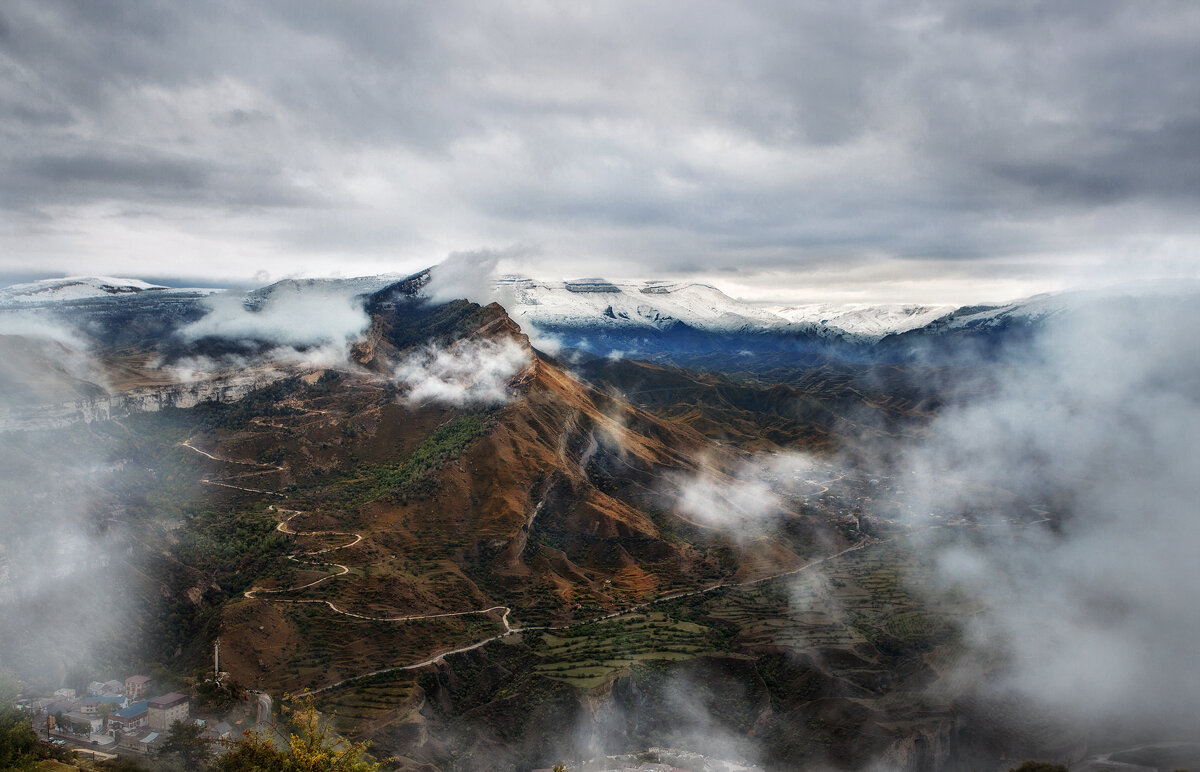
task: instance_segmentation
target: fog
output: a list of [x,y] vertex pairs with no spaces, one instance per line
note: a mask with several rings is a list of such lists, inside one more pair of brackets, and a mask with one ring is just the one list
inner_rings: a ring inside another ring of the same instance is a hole
[[465,339],[447,347],[428,346],[408,355],[395,369],[395,379],[404,391],[404,399],[410,406],[433,402],[456,406],[491,405],[506,402],[511,398],[510,380],[531,363],[529,352],[512,338],[505,338],[499,341],[490,339]]
[[1200,589],[1200,519],[1197,515],[1200,487],[1195,444],[1200,432],[1200,308],[1195,297],[1165,296],[1097,303],[1049,322],[1029,351],[1005,359],[986,384],[972,386],[986,395],[963,400],[933,421],[927,441],[902,450],[902,469],[917,512],[966,513],[989,527],[969,530],[937,553],[943,588],[955,588],[980,599],[987,609],[966,627],[971,651],[962,674],[997,695],[1017,695],[1079,722],[1108,720],[1153,732],[1165,730],[1200,711],[1200,672],[1195,667],[1195,642],[1200,639],[1200,619],[1192,601]]
[[693,522],[737,536],[756,535],[767,522],[798,509],[795,497],[819,490],[821,486],[810,478],[823,476],[829,464],[805,452],[786,452],[743,459],[730,470],[724,470],[711,463],[692,473],[670,473],[664,476],[659,489],[675,512]]
[[[126,610],[127,587],[111,578],[117,577],[129,535],[114,516],[117,465],[89,438],[67,431],[0,431],[0,668],[57,688],[75,666],[106,653],[102,650],[121,627]],[[29,387],[0,389],[0,414],[24,412],[48,400],[78,394],[82,384],[99,391],[93,380],[99,369],[76,337],[57,325],[40,326],[30,317],[19,325],[5,324],[5,333],[25,336],[4,340],[4,356],[0,357],[0,382]]]
[[[1193,599],[1200,593],[1200,472],[1195,441],[1200,435],[1200,298],[1186,289],[1174,293],[1161,288],[1137,298],[1091,297],[1044,321],[1030,343],[993,358],[958,362],[942,412],[909,438],[854,440],[842,458],[818,458],[801,454],[760,455],[730,475],[712,471],[669,477],[662,482],[680,516],[732,534],[749,533],[801,496],[843,474],[854,480],[886,474],[897,481],[908,537],[920,554],[934,558],[933,582],[913,578],[909,586],[935,608],[950,595],[970,602],[978,612],[959,619],[965,652],[940,683],[955,692],[1022,706],[1080,738],[1114,742],[1196,738],[1194,718],[1200,711],[1200,672],[1195,668],[1200,622]],[[818,569],[788,580],[793,607],[816,605],[834,616],[840,612]],[[1093,735],[1101,726],[1121,730],[1118,735]],[[891,507],[869,514],[896,517]]]
[[179,334],[190,340],[212,337],[252,341],[267,341],[289,347],[309,347],[332,343],[347,344],[360,336],[371,324],[360,300],[349,293],[288,284],[283,284],[275,287],[257,308],[247,307],[246,298],[236,293],[223,293],[205,298],[210,310],[205,316],[181,329]]
[[512,247],[505,249],[486,249],[452,252],[442,261],[430,268],[430,280],[423,293],[438,304],[458,299],[465,299],[484,305],[496,300],[503,301],[495,286],[493,279],[501,261],[517,258],[530,251],[520,247]]

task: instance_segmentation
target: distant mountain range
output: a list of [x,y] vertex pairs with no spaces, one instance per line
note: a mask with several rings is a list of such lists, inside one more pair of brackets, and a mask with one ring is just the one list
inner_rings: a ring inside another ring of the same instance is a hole
[[[436,275],[414,274],[279,282],[249,292],[167,287],[112,276],[56,279],[0,289],[0,494],[0,617],[1,664],[57,687],[75,666],[161,661],[167,673],[201,673],[220,635],[222,671],[232,683],[275,695],[307,695],[348,740],[369,739],[404,770],[538,768],[603,752],[666,746],[760,760],[767,769],[1000,769],[1020,757],[1079,758],[1088,738],[1030,706],[999,700],[962,674],[963,630],[981,606],[959,594],[920,593],[937,580],[932,538],[983,538],[972,510],[913,509],[910,479],[889,458],[976,383],[980,359],[1031,340],[1053,320],[1109,313],[1133,321],[1182,311],[1200,295],[1187,286],[1130,294],[1072,293],[991,306],[758,306],[697,283],[497,280],[492,303],[430,300]],[[1017,529],[1056,525],[1063,515],[1014,489],[985,494]]]
[[[808,366],[830,360],[869,362],[962,357],[965,348],[986,355],[1027,339],[1046,319],[1083,312],[1103,313],[1105,306],[1125,297],[1197,298],[1195,283],[1144,286],[1139,288],[1040,295],[1007,303],[966,306],[906,304],[818,304],[787,306],[755,304],[732,298],[713,286],[689,282],[650,281],[641,283],[593,278],[552,282],[510,275],[493,281],[493,296],[541,349],[612,358],[630,357],[706,370],[762,372]],[[16,311],[31,311],[50,316],[112,346],[136,336],[162,338],[162,333],[194,321],[209,313],[209,297],[225,291],[209,288],[169,288],[135,279],[108,277],[71,277],[20,284],[0,289],[0,333]],[[431,278],[428,270],[409,276],[391,274],[343,279],[283,280],[246,293],[243,304],[248,311],[259,311],[270,298],[318,293],[324,296],[369,299],[390,287],[404,286],[409,294],[420,294]]]
[[796,333],[869,340],[920,327],[955,310],[953,306],[931,306],[912,304],[819,304],[795,306],[774,306],[753,304],[733,299],[715,287],[699,283],[654,281],[639,283],[589,279],[562,281],[543,281],[520,277],[503,277],[495,283],[502,302],[517,321],[528,321],[540,328],[596,327],[600,328],[668,330],[682,325],[697,330],[729,334],[791,331]]

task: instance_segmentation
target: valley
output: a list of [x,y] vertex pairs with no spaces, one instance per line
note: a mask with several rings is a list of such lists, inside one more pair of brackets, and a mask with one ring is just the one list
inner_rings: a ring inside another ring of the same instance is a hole
[[[1014,755],[1080,760],[1094,747],[1087,734],[1043,706],[985,686],[1011,672],[1014,654],[975,639],[992,609],[965,580],[947,581],[947,561],[993,544],[1033,550],[1070,528],[1068,494],[949,469],[931,477],[905,457],[930,439],[937,421],[1004,387],[988,360],[880,360],[873,341],[854,356],[778,350],[749,370],[687,357],[614,358],[601,349],[541,351],[500,305],[426,301],[422,274],[361,294],[362,332],[336,362],[316,361],[300,347],[275,362],[264,340],[163,337],[155,306],[138,311],[142,334],[102,315],[89,366],[65,376],[56,351],[10,342],[36,380],[57,379],[83,398],[49,410],[32,399],[11,406],[5,476],[15,518],[4,546],[7,610],[0,663],[43,691],[88,674],[144,670],[194,696],[210,721],[246,721],[256,700],[269,701],[268,715],[245,725],[268,727],[311,704],[346,741],[366,741],[389,770],[592,768],[622,754],[658,753],[760,769],[992,769]],[[56,579],[26,586],[48,533],[80,535],[72,543],[54,536]],[[207,360],[192,382],[149,385],[170,365]],[[102,387],[119,345],[123,390]]]

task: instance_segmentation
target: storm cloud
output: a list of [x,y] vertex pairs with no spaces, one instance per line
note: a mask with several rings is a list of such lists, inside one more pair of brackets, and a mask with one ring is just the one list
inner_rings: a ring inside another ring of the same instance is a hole
[[[276,275],[341,275],[421,268],[447,254],[520,243],[539,249],[505,259],[500,268],[555,275],[701,274],[723,276],[749,293],[778,291],[780,272],[806,271],[820,285],[928,279],[1005,290],[1142,273],[1196,275],[1200,162],[1200,8],[1185,0],[1088,4],[859,0],[847,3],[465,4],[404,5],[295,3],[113,6],[74,2],[7,3],[0,21],[0,218],[1,272],[26,272],[32,259],[50,271],[164,274],[248,278],[261,269]],[[908,300],[939,300],[913,290]]]

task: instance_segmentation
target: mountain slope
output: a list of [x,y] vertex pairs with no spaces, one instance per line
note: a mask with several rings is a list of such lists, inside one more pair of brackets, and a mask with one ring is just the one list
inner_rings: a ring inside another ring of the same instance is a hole
[[[436,305],[403,294],[374,300],[380,307],[367,338],[355,351],[366,370],[328,371],[316,381],[289,386],[282,412],[250,414],[192,437],[217,491],[258,521],[286,520],[300,554],[333,548],[330,558],[294,559],[281,576],[247,576],[263,592],[227,604],[222,611],[221,636],[231,643],[226,665],[239,681],[274,688],[312,687],[413,661],[471,641],[499,622],[499,613],[474,613],[499,606],[508,607],[507,624],[560,624],[598,616],[665,594],[735,577],[754,577],[800,565],[811,551],[840,539],[815,518],[781,510],[760,538],[748,540],[683,516],[676,510],[677,480],[701,473],[719,482],[740,460],[696,433],[593,390],[535,352],[500,307],[463,303]],[[397,390],[389,369],[434,347],[450,353],[512,344],[524,351],[525,364],[508,378],[509,400],[499,404],[413,403]],[[346,624],[361,628],[355,643],[324,663],[323,654]],[[364,620],[463,613],[417,630],[407,624]],[[388,655],[398,636],[408,641],[401,653]],[[269,645],[257,634],[259,628],[271,631]]]

